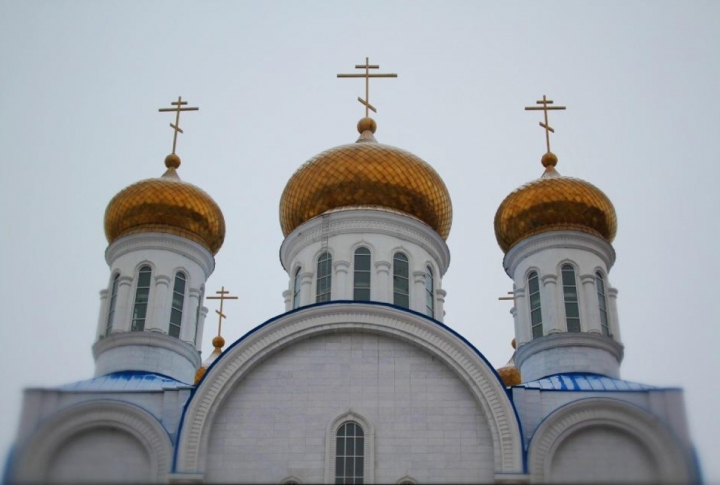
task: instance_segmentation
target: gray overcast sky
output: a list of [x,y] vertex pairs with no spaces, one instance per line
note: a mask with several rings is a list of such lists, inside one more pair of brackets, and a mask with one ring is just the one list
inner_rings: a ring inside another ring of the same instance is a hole
[[[545,93],[568,111],[551,113],[553,151],[559,156],[558,172],[591,181],[610,197],[618,212],[617,262],[610,274],[611,284],[618,288],[621,331],[626,351],[621,375],[627,380],[684,388],[691,429],[707,479],[720,481],[720,463],[716,458],[720,393],[712,380],[719,368],[720,315],[718,238],[720,234],[718,140],[720,121],[720,2],[444,2],[0,2],[0,285],[3,391],[0,403],[0,452],[4,456],[16,432],[23,387],[55,385],[91,377],[94,368],[91,352],[99,308],[98,292],[108,284],[103,227],[104,208],[115,193],[137,180],[161,175],[172,144],[171,115],[156,112],[181,95],[201,110],[183,117],[178,152],[183,161],[179,175],[209,192],[224,211],[229,230],[207,290],[225,286],[241,298],[228,306],[224,337],[230,342],[284,309],[281,294],[288,281],[277,257],[282,238],[277,206],[283,187],[296,168],[316,153],[357,139],[355,124],[364,112],[356,97],[364,94],[363,81],[335,78],[368,57],[385,72],[398,72],[398,79],[381,79],[371,83],[371,101],[377,108],[377,140],[409,150],[429,162],[445,180],[454,204],[453,228],[448,241],[453,261],[445,277],[447,324],[465,336],[498,368],[510,358],[513,329],[509,303],[496,300],[511,288],[493,232],[493,216],[508,192],[543,173],[539,160],[545,149],[539,113],[522,111]],[[215,324],[209,317],[204,338],[204,356],[208,354]]]

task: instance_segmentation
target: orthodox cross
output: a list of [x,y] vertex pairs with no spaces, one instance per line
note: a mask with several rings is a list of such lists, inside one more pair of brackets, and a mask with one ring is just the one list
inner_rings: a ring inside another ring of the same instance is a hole
[[220,300],[220,309],[215,311],[219,315],[218,330],[218,336],[222,335],[221,334],[221,327],[223,318],[226,318],[226,316],[223,312],[223,304],[225,300],[235,300],[239,298],[236,296],[227,296],[230,292],[225,290],[224,286],[222,286],[221,290],[215,292],[220,296],[209,296],[205,298],[212,300]]
[[548,121],[548,110],[564,110],[567,108],[563,106],[548,106],[554,103],[552,100],[548,100],[544,94],[543,99],[535,102],[543,106],[535,106],[525,107],[525,110],[544,110],[544,122],[539,122],[540,126],[544,128],[546,132],[546,138],[547,152],[550,152],[550,139],[549,134],[550,132],[554,133],[555,132],[553,128],[549,126]]
[[366,57],[366,61],[364,65],[356,65],[355,69],[365,69],[365,74],[337,74],[337,78],[365,78],[365,99],[358,97],[358,101],[365,106],[365,117],[369,117],[369,109],[376,113],[377,111],[375,107],[370,104],[369,99],[369,78],[397,78],[397,74],[385,74],[381,73],[371,74],[369,69],[379,69],[380,65],[369,65],[369,58]]
[[175,124],[170,123],[170,127],[174,128],[174,133],[172,153],[175,154],[176,148],[177,136],[178,132],[180,133],[184,133],[182,129],[179,126],[180,111],[196,111],[200,109],[197,107],[185,107],[188,103],[182,100],[181,96],[179,96],[177,101],[171,102],[174,107],[170,108],[163,108],[159,109],[159,112],[176,112],[176,119]]
[[514,295],[512,296],[506,296],[498,297],[498,300],[511,300],[515,301],[514,291],[510,291],[506,293],[509,295]]

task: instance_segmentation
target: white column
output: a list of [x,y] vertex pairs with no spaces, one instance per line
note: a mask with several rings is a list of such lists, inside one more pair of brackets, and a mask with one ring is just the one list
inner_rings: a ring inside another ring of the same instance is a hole
[[291,290],[285,290],[282,294],[284,300],[285,310],[286,312],[292,310],[292,296],[293,294]]
[[426,314],[425,297],[425,277],[426,275],[425,271],[416,271],[412,273],[413,279],[413,286],[410,292],[410,308],[420,313]]
[[107,314],[108,310],[107,306],[108,302],[108,290],[104,289],[99,292],[100,296],[100,307],[97,328],[96,336],[96,340],[98,340],[102,337],[104,337],[107,325],[107,320],[108,316]]
[[516,315],[517,321],[516,327],[517,329],[516,333],[517,345],[518,348],[532,340],[532,335],[531,322],[529,312],[528,302],[525,293],[525,288],[516,287],[514,291]]
[[132,282],[132,278],[129,276],[120,276],[118,279],[118,288],[117,299],[115,305],[115,313],[113,319],[113,326],[112,333],[121,332],[129,332],[131,327],[132,306],[133,302],[130,297],[130,293]]
[[170,308],[170,278],[165,275],[155,275],[155,285],[151,308],[153,310],[148,312],[148,318],[145,329],[148,331],[158,332],[167,334],[169,328]]
[[312,281],[314,274],[311,272],[305,272],[300,274],[301,280],[301,306],[305,306],[313,303],[315,299],[315,295],[312,294]]
[[580,275],[580,279],[583,287],[584,301],[581,303],[583,318],[581,322],[581,329],[587,332],[602,335],[602,331],[599,316],[599,302],[595,282],[595,275],[591,274]]
[[435,292],[435,307],[434,311],[435,315],[434,318],[442,323],[444,320],[445,313],[444,308],[445,298],[447,294],[445,290],[441,289],[437,289]]
[[520,325],[518,316],[517,312],[517,308],[518,307],[514,306],[510,309],[509,313],[513,316],[514,331],[516,342],[520,340],[519,338],[520,332]]
[[333,263],[334,275],[331,284],[331,300],[353,300],[352,289],[348,287],[348,280],[347,276],[350,265],[349,261],[338,260]]
[[617,301],[618,289],[609,287],[607,291],[609,311],[610,325],[610,330],[615,341],[621,342],[618,308],[617,307]]
[[203,306],[200,311],[200,316],[197,329],[196,336],[196,341],[195,345],[198,352],[201,352],[202,348],[203,335],[204,329],[204,325],[206,317],[208,313],[208,308]]
[[543,320],[543,335],[548,335],[567,331],[566,325],[560,321],[560,313],[558,308],[559,300],[557,292],[557,275],[547,274],[541,277],[543,286],[543,290],[541,294],[542,307],[541,312]]
[[375,267],[375,284],[371,288],[371,300],[389,303],[392,303],[393,299],[392,290],[390,283],[390,273],[391,263],[387,261],[376,261],[374,265]]
[[183,322],[181,327],[180,336],[181,340],[191,344],[195,343],[194,341],[196,332],[197,316],[197,312],[200,302],[201,289],[190,288],[189,292],[189,304],[186,306],[188,314],[187,315],[183,314]]

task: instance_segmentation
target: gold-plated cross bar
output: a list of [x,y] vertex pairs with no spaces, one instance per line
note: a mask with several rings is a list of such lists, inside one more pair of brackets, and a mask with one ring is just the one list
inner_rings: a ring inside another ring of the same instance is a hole
[[366,73],[360,74],[337,74],[337,78],[365,78],[365,90],[366,94],[365,99],[358,97],[358,101],[365,106],[365,116],[369,117],[369,109],[376,113],[377,109],[372,105],[370,104],[369,97],[369,78],[398,78],[397,74],[391,74],[379,73],[371,74],[369,69],[379,69],[380,65],[369,65],[369,58],[366,57],[366,61],[364,65],[355,65],[355,69],[364,69]]
[[555,132],[553,128],[549,126],[548,119],[548,110],[564,110],[567,108],[564,106],[548,106],[553,104],[555,102],[547,99],[545,94],[542,99],[535,102],[542,106],[535,106],[525,107],[525,110],[544,110],[544,123],[540,121],[539,125],[545,129],[546,135],[546,140],[547,152],[550,152],[550,139],[549,134],[550,132],[554,133]]
[[220,300],[220,309],[214,311],[219,315],[218,330],[218,336],[221,336],[221,327],[223,318],[226,318],[226,316],[223,312],[223,305],[225,300],[236,300],[239,298],[236,296],[228,296],[230,292],[225,290],[223,285],[220,290],[215,292],[220,296],[211,296],[205,297],[209,300]]
[[514,296],[504,297],[498,297],[498,300],[515,300],[514,293],[513,291],[511,291],[507,292],[508,295],[512,295]]
[[181,111],[198,111],[200,107],[185,107],[188,103],[182,100],[181,96],[179,96],[177,101],[170,104],[174,106],[173,108],[160,108],[158,112],[176,112],[176,119],[175,124],[170,123],[170,127],[174,128],[174,133],[172,153],[175,154],[176,150],[177,136],[178,132],[180,133],[184,133],[182,129],[179,126],[179,119]]

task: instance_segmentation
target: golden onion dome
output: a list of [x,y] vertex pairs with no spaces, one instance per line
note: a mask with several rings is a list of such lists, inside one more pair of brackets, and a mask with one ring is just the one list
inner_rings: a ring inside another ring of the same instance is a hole
[[105,212],[104,225],[107,241],[111,243],[124,236],[138,233],[153,232],[169,233],[192,240],[206,247],[213,255],[217,253],[223,244],[225,233],[225,223],[223,215],[218,205],[208,194],[201,189],[180,179],[176,171],[180,164],[178,155],[172,154],[165,159],[167,170],[161,177],[143,180],[127,187],[120,192],[110,201]]
[[355,207],[372,207],[400,212],[416,218],[429,225],[445,240],[449,236],[452,220],[452,205],[448,191],[443,181],[434,169],[420,158],[399,148],[377,143],[373,135],[376,128],[374,120],[365,117],[357,125],[361,135],[356,143],[339,146],[323,152],[303,164],[288,181],[280,201],[280,221],[283,234],[287,236],[296,228],[310,219],[333,209]]
[[[500,368],[496,369],[499,375],[505,386],[510,387],[515,386],[521,384],[522,381],[520,372],[515,365],[515,354],[514,352],[509,362],[504,366]],[[513,349],[517,348],[516,347],[516,341],[514,338],[511,343]]]
[[614,239],[617,229],[617,217],[613,204],[602,191],[590,183],[580,179],[562,176],[554,169],[558,159],[553,153],[546,153],[541,160],[546,169],[541,177],[520,187],[508,195],[500,205],[495,215],[494,224],[496,238],[501,248],[505,253],[521,240],[534,235],[550,231],[571,230],[584,232],[603,238],[610,244]]

